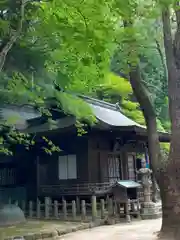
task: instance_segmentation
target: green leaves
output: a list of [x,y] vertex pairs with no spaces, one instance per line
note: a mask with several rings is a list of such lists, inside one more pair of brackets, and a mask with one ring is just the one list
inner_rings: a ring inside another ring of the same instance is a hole
[[55,152],[60,152],[61,151],[59,147],[57,146],[50,140],[44,136],[42,138],[44,141],[45,142],[45,146],[42,147],[42,148],[47,154],[51,155]]
[[70,0],[66,1],[56,1],[44,3],[38,13],[37,17],[40,25],[36,24],[36,32],[38,36],[42,38],[45,43],[48,47],[51,54],[50,58],[47,62],[47,69],[54,72],[58,72],[58,77],[57,82],[61,86],[61,78],[59,78],[59,74],[60,72],[67,81],[64,85],[68,88],[76,90],[78,88],[83,92],[83,88],[87,93],[93,86],[94,82],[100,83],[104,77],[104,75],[108,68],[112,47],[112,41],[114,29],[113,28],[114,22],[111,18],[110,14],[111,10],[111,2],[109,1],[105,2],[92,0],[90,1],[79,1]]
[[66,115],[67,113],[67,115],[71,114],[75,116],[77,120],[85,121],[91,124],[95,123],[96,121],[96,119],[90,107],[81,99],[75,96],[70,95],[66,93],[62,93],[56,92],[56,95],[57,103],[59,103],[59,108],[63,109]]
[[[19,103],[22,104],[26,103],[38,106],[43,114],[49,118],[49,123],[53,128],[56,123],[51,120],[51,115],[45,103],[49,99],[55,99],[56,104],[61,111],[68,115],[74,115],[77,120],[76,124],[79,136],[84,133],[84,122],[92,124],[97,122],[91,110],[85,102],[77,97],[77,93],[94,96],[99,92],[103,99],[113,102],[120,102],[122,108],[125,114],[141,124],[144,124],[144,119],[138,105],[133,98],[131,86],[127,80],[112,73],[111,70],[118,73],[120,72],[128,74],[129,66],[140,62],[143,80],[153,97],[154,102],[158,115],[162,119],[165,114],[165,105],[163,102],[166,96],[165,75],[159,52],[151,49],[157,48],[154,39],[157,39],[161,45],[162,38],[160,38],[161,27],[157,27],[157,23],[154,16],[158,14],[158,10],[156,2],[149,0],[145,1],[129,0],[125,1],[121,0],[90,0],[86,1],[76,0],[55,0],[51,1],[43,1],[31,3],[27,5],[25,15],[26,22],[21,37],[12,48],[6,60],[4,71],[1,77],[1,102]],[[18,16],[14,18],[9,14],[6,19],[0,18],[0,24],[1,36],[5,42],[9,36],[9,26],[14,26]],[[0,8],[11,9],[13,15],[17,2],[13,1],[4,1],[4,4],[0,3]],[[57,148],[44,140],[47,146],[43,149],[49,154]],[[54,89],[54,83],[64,90],[65,92]],[[124,23],[133,21],[132,25],[124,28]],[[157,89],[163,89],[164,93],[162,95]],[[20,136],[18,136],[19,141],[23,142]],[[15,122],[12,116],[11,122]]]

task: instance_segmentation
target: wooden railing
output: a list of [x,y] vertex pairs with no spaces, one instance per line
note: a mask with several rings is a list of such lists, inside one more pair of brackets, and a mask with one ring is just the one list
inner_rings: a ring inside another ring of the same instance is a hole
[[39,193],[41,193],[43,195],[51,194],[54,195],[58,194],[59,195],[63,195],[80,194],[78,195],[97,193],[95,194],[100,194],[105,192],[109,190],[110,186],[114,183],[106,182],[104,183],[86,183],[69,185],[64,184],[56,185],[43,185],[39,186]]
[[[28,218],[44,219],[49,220],[55,219],[67,221],[94,221],[97,219],[107,219],[107,217],[115,217],[117,216],[122,217],[126,217],[127,220],[130,220],[130,218],[136,216],[140,216],[140,206],[138,201],[130,200],[120,203],[122,204],[117,204],[113,198],[101,199],[97,200],[96,196],[92,196],[90,201],[81,200],[81,203],[74,200],[69,202],[65,200],[60,201],[56,200],[52,201],[52,199],[46,196],[41,202],[38,198],[37,201],[22,201],[18,202],[18,201],[12,202],[20,207]],[[10,198],[8,203],[12,203]]]
[[[100,195],[108,194],[110,187],[114,184],[111,182],[106,182],[102,183],[87,183],[68,185],[64,184],[58,185],[40,185],[38,191],[40,196],[44,196],[44,197],[48,195],[52,197],[59,197],[71,195],[87,195],[92,196],[90,195],[95,194],[96,196]],[[139,192],[139,198],[142,203],[144,196],[142,187]]]

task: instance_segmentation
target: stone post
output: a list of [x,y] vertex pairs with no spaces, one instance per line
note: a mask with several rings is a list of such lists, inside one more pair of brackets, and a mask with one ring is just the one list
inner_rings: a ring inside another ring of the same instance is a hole
[[97,207],[96,196],[92,196],[92,201],[91,199],[92,203],[91,201],[92,207],[92,221],[95,221],[97,217]]
[[105,203],[104,199],[101,199],[100,204],[101,202],[101,219],[104,219],[105,217]]
[[86,218],[86,204],[85,200],[82,200],[81,203],[81,212],[82,220],[85,220]]
[[62,206],[63,210],[63,214],[64,220],[67,220],[67,205],[66,200],[64,200],[62,201],[63,207]]
[[80,199],[77,195],[76,197],[76,205],[77,213],[80,214],[81,212],[81,208]]
[[113,215],[113,200],[114,199],[110,198],[108,200],[108,216],[112,217]]
[[74,199],[72,202],[72,216],[74,221],[76,218],[76,212],[77,214],[76,205],[76,201]]
[[151,197],[151,189],[152,183],[151,178],[152,170],[151,170],[148,168],[146,168],[146,161],[144,160],[142,160],[142,167],[143,168],[139,169],[138,174],[140,174],[141,178],[141,181],[143,188],[144,199],[141,208],[141,215],[142,219],[153,219],[161,217],[161,213],[159,212],[159,208],[156,207],[156,204],[152,202]]
[[39,200],[40,199],[37,199],[36,206],[36,216],[39,220],[41,216],[40,217],[41,213],[41,204]]
[[50,198],[49,197],[45,197],[45,218],[48,219],[50,215]]
[[55,200],[54,203],[54,215],[55,219],[58,219],[59,215],[58,203],[59,202]]

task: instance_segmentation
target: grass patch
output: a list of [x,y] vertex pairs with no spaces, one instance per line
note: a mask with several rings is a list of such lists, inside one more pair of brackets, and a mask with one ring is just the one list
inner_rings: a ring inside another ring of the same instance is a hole
[[0,227],[0,239],[3,239],[8,237],[17,236],[22,236],[28,234],[37,233],[44,230],[49,231],[57,229],[60,230],[65,230],[69,228],[72,228],[76,226],[80,225],[80,223],[69,222],[55,221],[43,221],[31,220],[33,221],[28,221],[25,223],[15,225],[6,227]]

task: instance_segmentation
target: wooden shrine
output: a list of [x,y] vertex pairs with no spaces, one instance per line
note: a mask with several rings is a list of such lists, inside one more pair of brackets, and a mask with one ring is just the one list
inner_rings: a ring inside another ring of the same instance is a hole
[[[128,222],[129,220],[130,222],[130,215],[137,216],[137,218],[140,214],[139,197],[139,193],[141,186],[139,183],[131,180],[119,180],[121,181],[117,181],[111,188],[111,193],[113,194],[115,202],[117,206],[119,215],[125,215]],[[123,212],[121,212],[121,209],[123,209]]]

